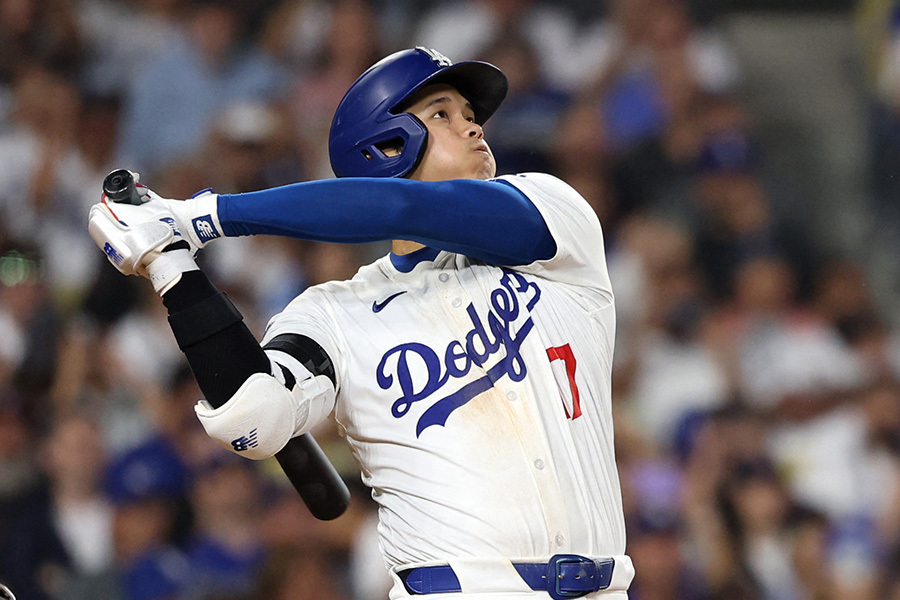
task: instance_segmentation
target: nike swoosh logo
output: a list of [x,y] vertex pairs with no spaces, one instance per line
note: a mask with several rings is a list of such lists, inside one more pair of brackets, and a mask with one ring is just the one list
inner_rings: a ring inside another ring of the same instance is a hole
[[378,313],[387,306],[387,304],[400,295],[406,293],[406,291],[400,291],[390,296],[384,300],[380,303],[376,302],[378,301],[373,302],[372,309],[374,313]]

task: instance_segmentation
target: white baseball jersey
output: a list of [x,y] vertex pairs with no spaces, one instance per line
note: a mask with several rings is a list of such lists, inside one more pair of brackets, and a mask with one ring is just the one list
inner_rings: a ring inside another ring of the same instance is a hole
[[[283,333],[303,334],[317,341],[333,360],[338,381],[334,415],[361,466],[363,480],[379,505],[380,546],[388,566],[394,570],[420,564],[451,563],[467,591],[458,564],[469,558],[545,559],[556,553],[574,553],[592,557],[615,556],[626,562],[623,510],[614,453],[611,405],[611,375],[615,329],[614,301],[606,266],[601,226],[591,207],[570,186],[547,174],[529,174],[501,177],[524,193],[541,212],[558,247],[554,258],[512,268],[491,266],[458,254],[442,252],[402,273],[387,256],[361,269],[351,281],[331,282],[308,289],[270,322],[263,344]],[[406,596],[396,585],[391,597]]]

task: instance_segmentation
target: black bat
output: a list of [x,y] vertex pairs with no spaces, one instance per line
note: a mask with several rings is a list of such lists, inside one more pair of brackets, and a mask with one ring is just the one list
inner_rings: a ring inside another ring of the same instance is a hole
[[[320,520],[332,520],[344,513],[349,504],[350,498],[350,491],[311,434],[307,433],[291,439],[285,447],[275,455],[282,469],[312,514]],[[143,202],[136,189],[136,183],[132,173],[124,169],[113,170],[103,181],[103,192],[112,202],[139,205]]]
[[133,173],[125,169],[120,169],[110,172],[105,178],[102,185],[103,193],[112,201],[116,203],[123,203],[135,205],[142,205],[142,200],[136,189],[136,183]]

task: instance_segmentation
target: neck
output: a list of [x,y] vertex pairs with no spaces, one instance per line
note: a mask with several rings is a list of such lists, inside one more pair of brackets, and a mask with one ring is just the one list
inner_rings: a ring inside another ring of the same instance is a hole
[[416,242],[405,240],[394,240],[392,243],[392,252],[397,255],[403,255],[411,253],[424,247],[424,245]]

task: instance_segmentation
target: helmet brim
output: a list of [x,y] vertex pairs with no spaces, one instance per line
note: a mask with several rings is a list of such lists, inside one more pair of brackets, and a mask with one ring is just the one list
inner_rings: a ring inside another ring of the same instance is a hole
[[409,99],[426,86],[440,84],[448,84],[457,89],[472,105],[475,115],[475,122],[482,126],[498,108],[506,96],[508,89],[508,82],[506,76],[496,67],[492,64],[480,61],[463,61],[439,70],[424,80],[409,93],[404,98],[397,106],[393,107],[392,112],[408,105]]

